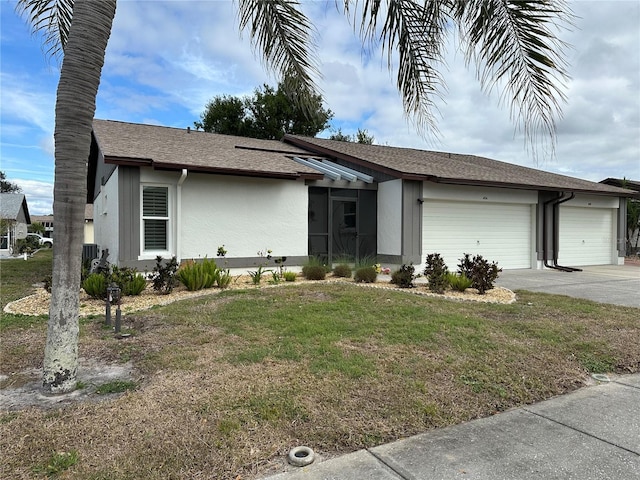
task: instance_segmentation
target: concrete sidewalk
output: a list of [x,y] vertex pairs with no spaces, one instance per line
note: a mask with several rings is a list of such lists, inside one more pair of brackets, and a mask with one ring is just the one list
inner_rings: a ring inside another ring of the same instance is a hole
[[290,471],[267,478],[274,480],[423,480],[450,479],[480,480],[571,479],[640,479],[640,374],[612,377],[612,381],[586,387],[575,392],[539,403],[459,425],[432,431],[388,444],[364,450],[300,468],[290,467]]

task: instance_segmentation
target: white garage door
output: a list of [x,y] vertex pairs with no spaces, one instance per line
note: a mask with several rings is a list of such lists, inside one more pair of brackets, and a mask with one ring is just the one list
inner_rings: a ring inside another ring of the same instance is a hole
[[455,271],[459,260],[466,252],[473,255],[479,254],[489,261],[496,261],[500,267],[506,269],[531,268],[531,207],[526,204],[498,204],[426,200],[423,205],[423,261],[427,254],[440,252],[450,270]]
[[560,219],[558,263],[562,265],[570,266],[611,264],[614,245],[613,232],[613,210],[605,208],[593,208],[565,207],[561,206],[559,215]]

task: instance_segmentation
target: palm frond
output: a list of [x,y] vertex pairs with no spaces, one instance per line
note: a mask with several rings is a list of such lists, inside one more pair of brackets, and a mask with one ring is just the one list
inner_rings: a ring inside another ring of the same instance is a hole
[[67,42],[70,28],[74,4],[74,0],[18,0],[16,6],[16,10],[19,15],[26,19],[31,26],[34,33],[41,32],[44,36],[44,45],[47,55],[54,57],[62,53]]
[[478,78],[484,90],[489,92],[498,87],[502,88],[501,101],[509,104],[512,118],[521,128],[534,150],[542,135],[550,140],[551,149],[554,150],[556,141],[556,119],[561,118],[561,106],[566,101],[565,84],[568,77],[564,55],[567,45],[559,39],[557,33],[572,26],[573,14],[564,0],[464,0],[457,3],[456,18],[459,22],[461,36],[466,46],[467,63],[473,60],[476,64]]
[[[240,31],[249,30],[253,47],[261,52],[261,56],[268,66],[278,73],[281,79],[286,79],[287,85],[293,90],[301,92],[316,92],[317,88],[311,76],[319,74],[315,52],[317,47],[312,37],[313,26],[300,10],[300,5],[298,1],[281,0],[239,0],[239,7]],[[306,103],[306,95],[301,95],[298,99],[303,108]]]
[[[405,112],[413,118],[418,128],[422,133],[437,134],[438,130],[434,115],[437,110],[436,98],[442,98],[442,94],[446,87],[438,68],[443,67],[446,27],[451,9],[450,2],[443,0],[418,2],[413,0],[388,0],[386,11],[381,0],[363,0],[362,5],[362,19],[360,25],[360,35],[364,43],[381,44],[386,57],[389,69],[393,69],[393,61],[397,53],[398,61],[397,87],[401,94]],[[349,1],[345,0],[345,13],[349,12]]]

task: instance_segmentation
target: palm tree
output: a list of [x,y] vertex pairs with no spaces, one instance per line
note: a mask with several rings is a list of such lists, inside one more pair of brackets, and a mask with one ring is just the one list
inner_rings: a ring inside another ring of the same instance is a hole
[[83,0],[54,2],[21,2],[21,7],[35,15],[34,23],[36,27],[42,26],[42,18],[48,18],[46,28],[56,28],[64,54],[56,97],[55,118],[55,171],[53,213],[56,220],[53,253],[52,292],[43,369],[43,387],[52,393],[63,393],[75,389],[78,360],[79,302],[84,214],[87,192],[87,161],[90,151],[92,125],[101,73],[116,7],[116,0],[87,1]]
[[[513,0],[343,0],[342,7],[346,16],[357,26],[363,43],[381,44],[390,68],[397,51],[398,63],[397,86],[401,93],[405,110],[422,130],[435,131],[434,99],[442,96],[444,84],[437,68],[442,67],[446,40],[455,25],[468,63],[476,62],[479,82],[487,90],[502,88],[502,100],[510,104],[512,115],[534,146],[541,133],[555,143],[555,122],[560,113],[566,75],[562,43],[554,32],[571,24],[572,16],[564,0],[529,1]],[[89,156],[91,127],[102,67],[117,0],[18,0],[18,8],[37,30],[46,32],[45,40],[54,54],[62,49],[64,54],[56,104],[54,214],[56,218],[52,296],[44,363],[43,386],[51,392],[66,392],[76,387],[78,323],[83,210],[86,194],[86,160]],[[289,91],[316,92],[313,77],[318,74],[315,46],[310,38],[313,27],[297,0],[238,0],[240,30],[249,30],[253,44],[267,63],[287,81]]]

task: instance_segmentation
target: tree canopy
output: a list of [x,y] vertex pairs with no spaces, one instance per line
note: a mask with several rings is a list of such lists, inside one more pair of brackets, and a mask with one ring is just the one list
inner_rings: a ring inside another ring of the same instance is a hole
[[[194,122],[195,127],[208,132],[241,136],[264,139],[281,139],[286,133],[303,135],[312,137],[329,127],[328,121],[334,116],[331,110],[324,109],[322,96],[306,90],[296,92],[290,88],[287,79],[279,83],[277,89],[265,84],[260,88],[255,88],[253,96],[238,97],[229,95],[218,95],[208,102],[201,116],[201,120]],[[306,102],[297,101],[296,96],[307,96]]]
[[369,134],[368,130],[358,128],[357,133],[352,135],[343,133],[341,128],[337,128],[339,129],[333,133],[329,136],[329,140],[333,140],[351,142],[355,143],[372,145],[374,142],[374,136]]
[[21,193],[22,191],[21,187],[14,183],[6,179],[6,175],[4,171],[0,171],[0,193]]

